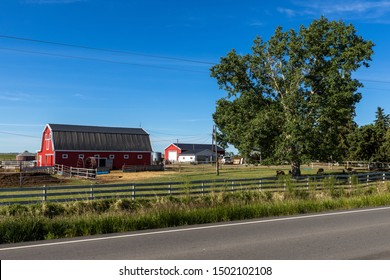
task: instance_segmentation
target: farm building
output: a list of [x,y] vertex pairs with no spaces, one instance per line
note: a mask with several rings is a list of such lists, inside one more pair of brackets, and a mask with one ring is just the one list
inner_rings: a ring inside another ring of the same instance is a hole
[[[193,144],[175,143],[171,143],[165,150],[164,155],[166,160],[173,163],[178,162],[183,162],[196,163],[201,162],[205,163],[215,161],[215,145],[207,144]],[[225,151],[222,147],[217,146],[218,155],[225,155]]]
[[32,161],[36,160],[36,154],[28,152],[29,151],[25,151],[17,155],[16,156],[16,160],[19,161]]
[[56,164],[61,164],[74,167],[99,168],[121,169],[123,165],[128,165],[141,166],[151,165],[152,157],[152,149],[149,134],[141,128],[106,127],[56,124],[47,124],[44,129],[42,136],[41,149],[38,153],[38,166],[53,166]]

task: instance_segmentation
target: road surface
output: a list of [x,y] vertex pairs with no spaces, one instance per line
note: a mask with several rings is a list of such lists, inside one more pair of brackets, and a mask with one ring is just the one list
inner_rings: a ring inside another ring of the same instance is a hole
[[4,260],[8,259],[71,260],[75,259],[100,260],[152,259],[179,260],[244,260],[248,259],[281,260],[321,260],[328,259],[332,260],[349,259],[390,259],[390,207],[375,208],[305,215],[241,221],[153,230],[94,236],[89,237],[0,245],[0,259]]

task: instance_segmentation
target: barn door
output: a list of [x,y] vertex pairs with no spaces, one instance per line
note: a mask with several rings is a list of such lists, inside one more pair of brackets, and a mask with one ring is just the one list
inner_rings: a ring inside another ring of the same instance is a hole
[[45,158],[45,166],[54,166],[54,156],[52,155],[46,155]]
[[176,162],[177,160],[177,151],[169,151],[168,154],[168,160],[172,162]]
[[98,162],[99,162],[98,168],[99,167],[106,167],[107,163],[107,159],[105,158],[99,158]]

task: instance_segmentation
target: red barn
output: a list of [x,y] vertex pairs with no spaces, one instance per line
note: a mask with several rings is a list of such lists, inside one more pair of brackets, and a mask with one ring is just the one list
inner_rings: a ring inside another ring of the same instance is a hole
[[[192,156],[193,155],[195,160],[197,154],[201,153],[205,151],[214,152],[215,150],[215,145],[207,144],[196,144],[176,143],[172,143],[166,148],[164,154],[165,160],[167,160],[170,162],[175,162],[179,161],[179,158],[180,154],[184,154],[185,153]],[[217,146],[218,155],[223,155],[225,154],[225,150],[221,147]],[[216,158],[212,159],[214,161],[215,159]]]
[[121,169],[123,165],[151,165],[152,157],[152,149],[149,134],[141,128],[132,128],[110,127],[90,126],[55,124],[47,124],[44,129],[42,138],[41,149],[38,153],[38,166],[52,166],[56,164],[61,164],[74,167],[90,167],[92,166],[85,166],[93,163],[96,167],[104,167],[112,169]]

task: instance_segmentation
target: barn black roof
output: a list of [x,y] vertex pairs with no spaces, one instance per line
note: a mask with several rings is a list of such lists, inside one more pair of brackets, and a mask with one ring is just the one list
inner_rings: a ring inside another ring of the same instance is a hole
[[[207,144],[197,144],[179,143],[172,143],[176,146],[182,150],[182,152],[188,151],[201,150],[210,150],[215,151],[215,145]],[[219,146],[217,146],[217,151],[220,152],[224,152],[225,150]]]
[[75,150],[80,151],[84,150],[95,151],[152,151],[149,135],[146,131],[141,128],[106,127],[96,126],[71,125],[63,124],[48,124],[52,134],[53,143],[55,150]]

